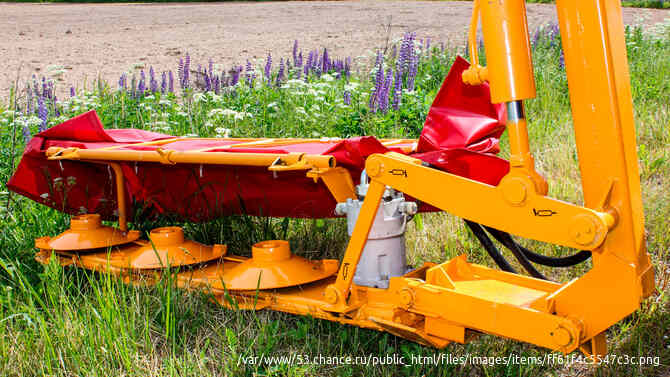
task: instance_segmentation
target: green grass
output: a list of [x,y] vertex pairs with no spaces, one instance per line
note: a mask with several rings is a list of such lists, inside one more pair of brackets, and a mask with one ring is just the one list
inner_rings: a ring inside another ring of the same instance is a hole
[[[332,366],[248,365],[239,362],[241,357],[287,354],[337,356],[385,355],[428,356],[441,352],[453,355],[498,356],[517,355],[542,357],[548,350],[484,334],[468,345],[451,345],[440,352],[387,334],[308,318],[273,312],[249,312],[226,310],[212,303],[208,294],[176,290],[169,274],[153,287],[129,286],[112,277],[54,265],[42,266],[33,260],[33,238],[57,234],[68,226],[66,216],[16,195],[9,196],[5,187],[23,148],[21,129],[26,124],[34,134],[38,121],[5,111],[26,101],[22,93],[0,104],[0,192],[0,361],[0,375],[30,375],[143,376],[150,375],[217,376],[260,375],[431,376],[472,375],[495,376],[573,375],[577,374],[646,376],[667,374],[670,361],[670,321],[668,299],[670,236],[668,232],[670,213],[670,151],[670,37],[667,28],[656,38],[643,34],[639,29],[627,31],[648,245],[654,263],[659,294],[642,303],[642,308],[607,331],[612,354],[658,357],[662,366],[605,365],[598,368],[585,366],[495,365]],[[107,127],[132,127],[181,135],[214,136],[229,128],[234,136],[345,136],[370,134],[382,137],[417,137],[431,102],[456,52],[433,50],[421,59],[416,92],[406,94],[399,110],[386,113],[369,113],[366,96],[371,87],[370,73],[364,64],[349,83],[324,78],[280,90],[260,86],[250,90],[241,85],[236,95],[204,96],[190,91],[176,97],[154,95],[139,101],[102,83],[92,88],[78,88],[78,95],[57,105],[63,115],[59,120],[50,106],[50,124],[95,107]],[[559,63],[559,44],[543,36],[533,50],[539,98],[529,101],[527,110],[534,154],[539,168],[550,183],[550,195],[579,204],[581,195],[565,74]],[[346,227],[342,220],[289,220],[240,217],[223,218],[206,224],[186,224],[188,236],[204,242],[226,242],[235,251],[244,251],[255,241],[285,234],[299,254],[318,249],[318,256],[340,256],[346,244]],[[492,264],[460,220],[446,214],[429,214],[410,224],[408,235],[408,257],[413,266],[426,261],[442,261],[465,252],[473,262]],[[582,274],[589,265],[567,270],[541,270],[562,282]],[[530,248],[549,255],[563,255],[572,251],[556,246],[524,241]],[[157,225],[137,217],[131,226],[145,230]],[[350,106],[343,105],[342,94],[346,84],[354,99]],[[212,109],[227,108],[242,114],[238,120]],[[502,139],[503,157],[507,154],[506,136]]]

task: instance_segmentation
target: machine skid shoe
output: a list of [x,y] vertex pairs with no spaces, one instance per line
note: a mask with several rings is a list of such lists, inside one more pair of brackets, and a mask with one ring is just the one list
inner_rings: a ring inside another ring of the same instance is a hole
[[133,230],[126,232],[116,228],[102,225],[100,215],[98,214],[85,214],[71,217],[70,229],[55,237],[42,237],[35,240],[36,247],[40,249],[63,251],[75,251],[91,249],[105,248],[124,244],[132,242],[138,239],[140,235],[139,231]]

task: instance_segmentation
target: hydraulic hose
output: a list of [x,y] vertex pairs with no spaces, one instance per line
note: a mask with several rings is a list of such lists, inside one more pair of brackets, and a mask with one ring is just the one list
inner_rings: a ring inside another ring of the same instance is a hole
[[[487,226],[483,227],[499,242],[511,251],[514,245],[532,262],[551,267],[570,267],[588,260],[591,256],[591,252],[587,250],[582,250],[575,254],[565,257],[551,257],[539,254],[525,248],[514,241],[509,234]],[[508,236],[506,237],[502,237],[503,234]]]
[[480,224],[466,220],[464,220],[466,224],[485,249],[489,255],[495,262],[501,270],[509,272],[516,273],[516,271],[509,263],[496,247],[490,239]]
[[525,254],[508,233],[502,232],[496,229],[487,227],[485,228],[500,242],[510,250],[518,261],[527,272],[532,276],[539,279],[548,280],[545,276],[534,267]]

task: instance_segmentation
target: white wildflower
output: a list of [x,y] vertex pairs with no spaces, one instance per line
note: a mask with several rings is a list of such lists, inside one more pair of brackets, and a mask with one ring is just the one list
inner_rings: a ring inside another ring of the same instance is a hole
[[196,93],[193,98],[196,103],[201,102],[203,102],[207,100],[205,95],[202,93]]
[[208,117],[213,118],[211,117],[222,116],[224,115],[224,109],[216,108],[211,110],[210,110],[208,114]]

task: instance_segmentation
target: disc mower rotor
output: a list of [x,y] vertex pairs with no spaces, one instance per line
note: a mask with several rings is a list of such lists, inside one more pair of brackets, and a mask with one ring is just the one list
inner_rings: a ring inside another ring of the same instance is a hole
[[70,224],[70,228],[56,237],[42,237],[35,240],[36,248],[48,250],[75,251],[91,249],[106,248],[132,242],[136,240],[140,237],[140,232],[135,230],[125,232],[117,228],[102,225],[100,215],[98,214],[83,214],[85,215],[72,216]]
[[114,249],[110,251],[105,250],[95,253],[78,255],[82,264],[91,265],[96,264],[124,269],[153,269],[184,266],[205,263],[219,258],[226,254],[227,249],[226,245],[207,246],[184,238],[183,229],[179,227],[163,227],[154,229],[150,232],[149,241],[140,240]]
[[311,261],[291,253],[288,241],[280,240],[273,240],[260,242],[252,246],[252,258],[232,257],[226,257],[222,263],[210,264],[199,270],[195,270],[186,276],[191,284],[206,285],[214,289],[241,290],[262,290],[295,286],[324,279],[336,273],[338,269],[338,262],[334,260],[323,260]]

